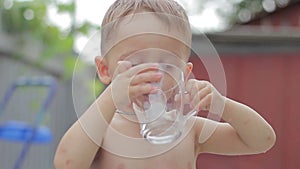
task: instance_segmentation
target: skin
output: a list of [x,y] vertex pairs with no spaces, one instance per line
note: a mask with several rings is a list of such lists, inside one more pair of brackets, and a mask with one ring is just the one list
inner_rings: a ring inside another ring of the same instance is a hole
[[[224,123],[210,121],[216,125],[216,129],[209,139],[204,142],[199,142],[201,131],[207,119],[199,117],[192,117],[188,122],[189,125],[191,120],[195,121],[190,132],[187,135],[177,146],[162,154],[146,158],[130,158],[119,156],[108,151],[102,147],[113,141],[119,141],[107,135],[112,129],[126,136],[133,138],[140,138],[140,126],[135,122],[122,115],[115,113],[116,108],[121,108],[131,110],[131,106],[132,100],[140,97],[144,94],[154,93],[158,91],[151,83],[159,81],[162,78],[158,71],[158,65],[154,63],[141,64],[134,66],[129,62],[123,60],[125,57],[138,50],[149,48],[157,48],[172,52],[186,63],[183,70],[186,77],[192,72],[193,65],[187,61],[187,57],[188,53],[184,45],[173,39],[157,35],[148,35],[150,34],[132,37],[123,41],[113,48],[109,54],[103,59],[97,56],[96,61],[100,80],[104,83],[109,85],[105,90],[90,107],[66,133],[58,146],[54,162],[56,169],[75,168],[81,169],[96,168],[103,169],[107,168],[112,169],[148,169],[152,168],[161,169],[174,169],[195,168],[195,163],[197,156],[201,153],[210,153],[226,155],[235,155],[254,154],[266,152],[274,145],[276,137],[272,127],[254,110],[243,104],[222,96],[210,82],[195,79],[191,79],[186,82],[186,89],[190,94],[188,100],[193,108],[200,110],[211,108],[212,98],[214,98],[225,101],[225,107],[221,118],[226,122]],[[119,97],[113,97],[112,88],[118,89]],[[136,149],[143,148],[136,144],[126,146]],[[123,94],[122,96],[122,91],[128,91],[129,95]],[[116,84],[115,88],[112,84]]]

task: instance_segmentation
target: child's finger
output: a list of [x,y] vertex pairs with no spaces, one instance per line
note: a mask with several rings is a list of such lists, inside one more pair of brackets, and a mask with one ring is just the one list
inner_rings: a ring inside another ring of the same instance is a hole
[[211,103],[212,99],[212,97],[213,93],[211,93],[207,95],[201,100],[200,101],[197,105],[198,106],[196,106],[198,110],[209,110],[210,108]]
[[205,81],[199,81],[195,79],[191,79],[187,82],[186,87],[186,91],[190,93],[191,93],[192,96],[196,93],[203,88],[207,86],[207,82],[206,84]]
[[195,80],[191,80],[193,79],[189,80],[186,86],[186,90],[190,95],[192,99],[194,99],[196,94],[200,91],[203,86],[204,88],[204,84],[202,82]]
[[185,89],[187,92],[191,93],[192,88],[194,85],[196,80],[194,79],[189,79],[186,84]]
[[190,105],[192,100],[191,96],[188,92],[184,92],[183,95],[179,94],[176,94],[174,98],[174,101],[177,103],[181,103],[185,105],[185,104],[189,104]]
[[149,94],[157,92],[158,88],[148,83],[147,84],[143,84],[139,85],[131,86],[129,90],[130,97],[133,99],[134,98],[136,98],[142,95]]
[[196,92],[196,93],[193,97],[193,99],[191,103],[193,107],[194,106],[197,105],[199,102],[212,92],[210,87],[208,86],[205,87],[200,90],[201,91]]
[[144,83],[158,82],[162,77],[162,73],[158,72],[148,71],[149,72],[145,72],[138,74],[137,73],[131,81],[131,85],[135,85],[143,83]]

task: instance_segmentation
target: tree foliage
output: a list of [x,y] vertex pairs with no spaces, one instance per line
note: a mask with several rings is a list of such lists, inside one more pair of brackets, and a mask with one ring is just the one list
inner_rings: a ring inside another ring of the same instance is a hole
[[[23,45],[30,40],[37,41],[42,48],[40,56],[35,62],[35,64],[41,64],[49,59],[58,58],[63,62],[65,68],[63,74],[65,78],[70,78],[72,73],[74,64],[77,58],[77,54],[74,51],[75,36],[80,34],[84,35],[88,35],[89,31],[93,29],[97,29],[98,27],[88,22],[80,23],[76,23],[75,16],[76,4],[74,0],[68,3],[60,3],[59,1],[49,0],[0,0],[0,27],[2,32],[15,37],[17,36],[20,43],[15,45]],[[58,14],[68,14],[71,18],[71,24],[69,28],[63,29],[53,23],[50,22],[47,12],[51,6],[57,9]],[[15,56],[24,57],[16,50],[11,56]]]

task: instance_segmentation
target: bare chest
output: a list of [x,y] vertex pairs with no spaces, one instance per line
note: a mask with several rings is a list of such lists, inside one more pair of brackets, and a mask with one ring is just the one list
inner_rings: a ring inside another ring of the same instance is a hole
[[94,162],[93,168],[91,169],[194,169],[195,167],[195,157],[193,152],[188,150],[182,151],[178,151],[178,147],[174,147],[176,148],[169,150],[169,151],[162,154],[150,157],[141,158],[125,157],[119,156],[108,151],[103,149],[100,150],[98,155]]
[[133,125],[124,121],[119,121],[115,119],[112,121],[111,125],[108,129],[98,153],[94,160],[93,169],[162,169],[194,169],[196,157],[195,152],[195,138],[194,133],[190,131],[183,134],[180,139],[175,142],[170,144],[160,145],[154,145],[143,139],[139,133],[139,126]]

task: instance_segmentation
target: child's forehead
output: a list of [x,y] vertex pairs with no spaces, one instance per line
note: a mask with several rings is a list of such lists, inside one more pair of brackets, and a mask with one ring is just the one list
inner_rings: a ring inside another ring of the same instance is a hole
[[168,37],[160,35],[152,34],[146,34],[134,36],[122,41],[112,48],[107,56],[107,57],[112,58],[116,58],[112,60],[126,60],[126,58],[135,58],[134,62],[138,63],[151,62],[163,62],[175,60],[177,59],[183,61],[181,62],[185,62],[188,60],[189,56],[188,48],[178,40]]
[[186,46],[190,46],[191,39],[191,35],[189,25],[184,20],[174,16],[158,13],[149,12],[145,13],[138,13],[126,16],[111,23],[106,25],[102,29],[102,55],[104,55],[112,48],[119,43],[133,36],[141,35],[154,34],[160,35],[171,38],[176,39]]

